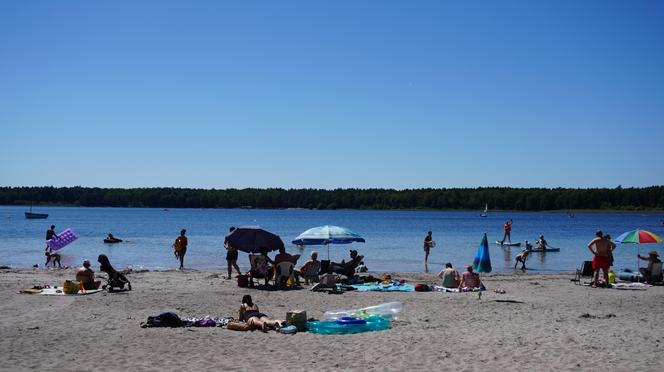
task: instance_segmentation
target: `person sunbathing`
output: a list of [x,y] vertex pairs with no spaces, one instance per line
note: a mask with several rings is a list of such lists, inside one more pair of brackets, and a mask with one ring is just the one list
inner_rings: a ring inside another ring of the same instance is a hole
[[648,261],[648,265],[647,268],[639,268],[639,272],[643,275],[647,283],[651,283],[660,278],[653,277],[653,268],[655,264],[663,262],[659,258],[658,251],[651,251],[647,257],[641,256],[637,254],[637,258],[643,260]]
[[242,302],[239,312],[239,319],[246,322],[251,328],[261,330],[266,333],[270,329],[276,329],[276,327],[284,326],[285,322],[272,319],[266,315],[260,312],[258,306],[252,302],[252,299],[250,295],[243,295]]
[[77,270],[76,275],[76,281],[80,282],[85,290],[95,290],[99,288],[101,284],[101,280],[95,280],[94,271],[90,267],[90,260],[83,260],[83,266]]
[[437,276],[442,279],[442,287],[449,288],[458,288],[460,281],[460,275],[458,271],[454,269],[451,263],[447,262],[444,269],[439,272]]
[[466,267],[467,271],[463,273],[461,277],[461,281],[459,285],[459,290],[464,290],[483,289],[483,284],[482,284],[478,274],[473,272],[473,268],[472,265],[469,265]]
[[312,251],[310,255],[310,260],[304,263],[302,267],[298,270],[294,271],[296,278],[297,284],[300,285],[300,277],[304,278],[306,283],[309,284],[309,281],[318,282],[320,269],[321,267],[321,261],[317,260],[318,254],[316,251]]
[[363,261],[364,256],[358,254],[357,250],[350,250],[350,256],[351,260],[347,262],[344,260],[340,263],[331,262],[329,268],[335,273],[341,274],[351,278],[355,276],[355,270],[359,264]]

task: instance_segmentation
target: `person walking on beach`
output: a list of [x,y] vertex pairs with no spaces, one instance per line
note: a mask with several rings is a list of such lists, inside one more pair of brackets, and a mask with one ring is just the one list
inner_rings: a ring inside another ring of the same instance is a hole
[[55,225],[51,225],[49,229],[47,230],[46,235],[46,239],[47,245],[46,243],[45,251],[46,261],[45,266],[48,267],[49,262],[53,261],[53,266],[54,268],[57,262],[58,268],[62,268],[60,259],[61,259],[60,255],[52,250],[48,245],[48,241],[54,238],[57,238],[57,235],[55,231]]
[[[228,269],[228,275],[227,279],[231,279],[232,269],[233,268],[237,269],[238,275],[242,274],[237,264],[238,254],[238,250],[231,245],[226,238],[224,241],[224,246],[227,251],[226,257]],[[229,232],[232,233],[236,228],[234,227],[230,227]]]
[[432,231],[428,231],[428,234],[425,236],[423,244],[423,248],[425,253],[425,268],[428,263],[428,259],[430,252],[431,248],[434,244],[432,236]]
[[511,218],[510,220],[505,222],[504,225],[504,235],[502,241],[501,239],[501,244],[504,244],[505,240],[507,239],[511,245],[511,230],[513,222]]
[[186,254],[188,242],[186,235],[186,229],[182,229],[179,237],[177,237],[173,245],[174,253],[176,257],[180,263],[179,270],[184,270],[183,262],[184,264],[184,258]]
[[[610,259],[611,251],[615,248],[615,244],[609,240],[604,239],[602,231],[596,231],[596,237],[588,244],[588,248],[593,255],[592,266],[594,271],[593,280],[591,281],[591,285],[594,289],[597,286],[599,277],[599,271],[602,270],[607,288],[609,285],[608,273],[610,265]],[[592,249],[594,245],[595,250]]]

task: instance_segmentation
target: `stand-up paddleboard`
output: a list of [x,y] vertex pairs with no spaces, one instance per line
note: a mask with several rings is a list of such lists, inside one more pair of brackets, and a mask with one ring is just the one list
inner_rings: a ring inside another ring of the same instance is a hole
[[67,228],[62,232],[51,239],[47,241],[47,245],[50,249],[54,250],[58,250],[64,247],[77,239],[77,237],[73,230]]
[[519,246],[522,244],[519,242],[510,243],[508,242],[502,243],[499,241],[495,241],[495,245],[496,244],[503,246]]
[[559,252],[560,250],[560,248],[551,248],[541,249],[535,248],[530,251],[535,252]]

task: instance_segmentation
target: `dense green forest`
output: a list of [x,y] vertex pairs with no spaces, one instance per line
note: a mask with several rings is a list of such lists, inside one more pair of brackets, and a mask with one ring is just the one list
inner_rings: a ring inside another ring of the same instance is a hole
[[535,211],[548,210],[599,209],[606,210],[647,210],[664,209],[664,185],[644,188],[612,188],[579,189],[559,188],[552,189],[540,188],[507,188],[497,187],[481,188],[413,189],[400,190],[388,189],[282,189],[278,188],[258,189],[225,189],[147,188],[122,189],[116,188],[59,187],[0,187],[0,205],[48,204],[56,205],[179,208],[239,208],[243,207],[264,208],[352,209],[464,209],[481,210],[487,203],[490,209]]

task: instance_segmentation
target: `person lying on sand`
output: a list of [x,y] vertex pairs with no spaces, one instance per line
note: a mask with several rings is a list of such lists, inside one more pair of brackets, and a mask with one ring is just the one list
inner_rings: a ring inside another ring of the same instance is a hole
[[83,266],[77,270],[76,275],[76,280],[81,283],[86,290],[94,290],[99,288],[101,284],[101,281],[95,279],[94,272],[90,268],[90,260],[83,260]]
[[252,302],[252,299],[250,295],[243,295],[242,302],[239,312],[239,319],[246,322],[251,328],[261,330],[266,333],[270,329],[275,329],[279,326],[280,327],[285,325],[285,321],[281,321],[275,320],[260,312],[258,306]]
[[458,271],[454,269],[451,263],[447,262],[444,269],[439,272],[437,276],[442,279],[442,287],[449,288],[458,288],[460,281],[460,275]]

